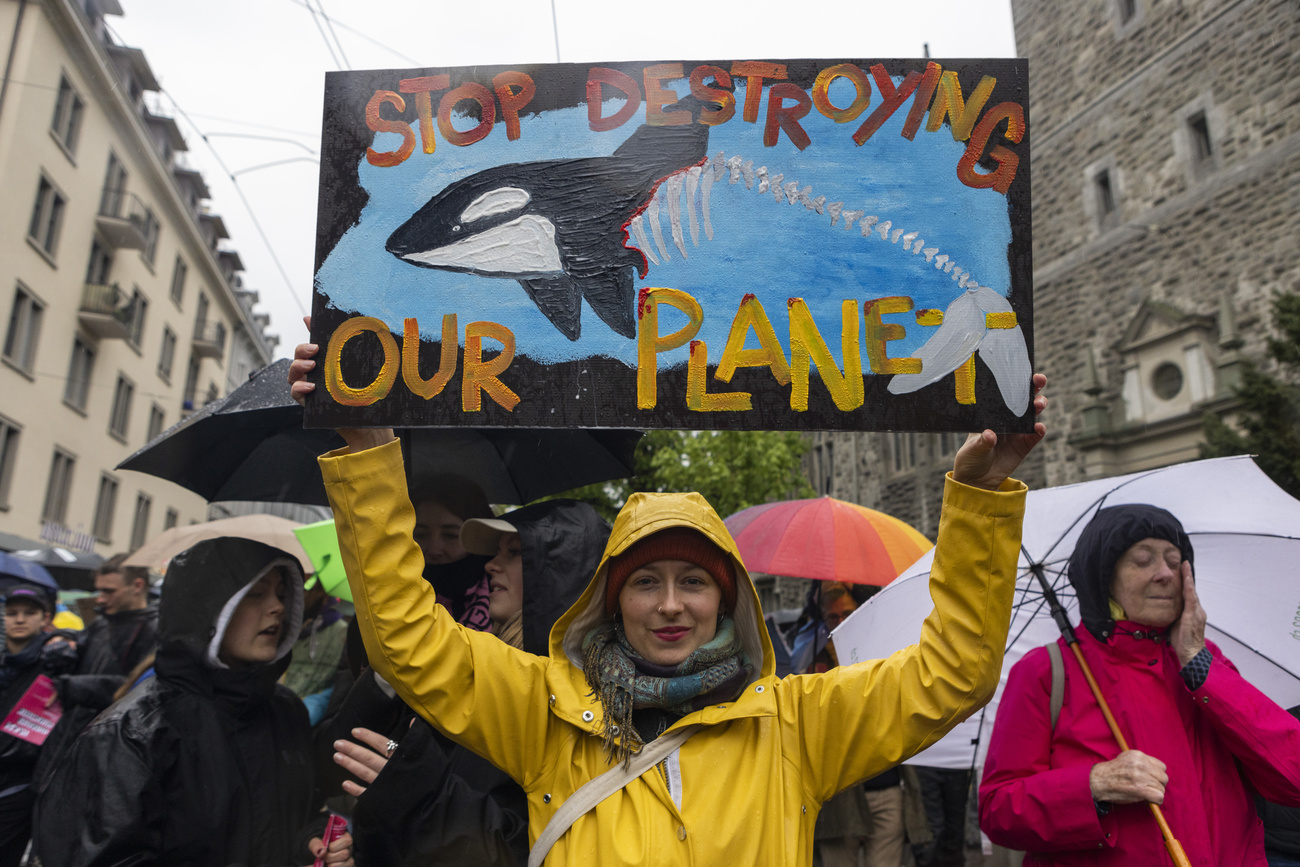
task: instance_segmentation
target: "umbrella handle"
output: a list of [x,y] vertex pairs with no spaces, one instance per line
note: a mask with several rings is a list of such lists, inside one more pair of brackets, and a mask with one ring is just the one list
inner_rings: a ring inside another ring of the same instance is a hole
[[[1113,736],[1122,751],[1126,751],[1130,748],[1117,723],[1086,661],[1076,640],[1068,643],[1080,665],[1090,689],[1099,706]],[[1158,804],[1147,803],[1160,829],[1166,849],[1176,867],[1193,867],[1180,843],[1174,836]]]

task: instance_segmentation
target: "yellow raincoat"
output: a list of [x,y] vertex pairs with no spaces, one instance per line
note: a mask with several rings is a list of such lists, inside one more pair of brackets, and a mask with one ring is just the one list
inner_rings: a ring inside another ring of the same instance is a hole
[[571,792],[609,768],[602,752],[602,709],[583,677],[581,639],[604,616],[603,603],[608,560],[645,536],[673,525],[696,528],[733,556],[738,582],[736,625],[746,653],[762,665],[738,699],[687,715],[673,727],[700,722],[705,726],[665,761],[579,819],[551,850],[548,865],[810,865],[814,823],[822,802],[851,784],[879,773],[932,743],[990,699],[998,681],[1008,630],[1024,502],[1024,485],[1010,480],[1001,492],[987,492],[947,481],[931,584],[935,608],[923,625],[919,643],[887,658],[779,680],[756,592],[723,522],[700,495],[636,494],[619,514],[600,566],[584,596],[553,626],[549,658],[528,654],[454,623],[422,576],[423,560],[411,537],[415,517],[407,495],[399,445],[395,442],[353,455],[338,451],[320,458],[360,625],[371,663],[409,705],[449,738],[486,757],[520,783],[528,795],[531,843]]

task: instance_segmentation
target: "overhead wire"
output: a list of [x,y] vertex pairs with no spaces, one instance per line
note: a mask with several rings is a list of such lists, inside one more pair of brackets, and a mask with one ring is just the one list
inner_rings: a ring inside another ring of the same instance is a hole
[[[376,46],[385,50],[392,54],[405,60],[415,66],[423,65],[421,61],[399,51],[384,43],[379,41],[339,20],[326,15],[326,19],[341,28]],[[305,0],[288,0],[296,5],[311,8]]]
[[227,175],[276,267],[280,273],[292,299],[303,316],[309,314],[294,289],[293,283],[275,250],[266,232],[258,218],[250,202],[239,184],[238,179],[226,164],[217,151],[208,136],[180,106],[170,92],[161,90],[167,97],[175,111],[196,131],[223,172]]
[[337,34],[334,29],[332,20],[325,11],[323,0],[316,0],[317,5],[321,16],[324,20],[325,24],[337,47],[345,68],[351,70],[350,62],[347,57],[341,42],[338,38]]
[[338,56],[318,17],[317,11],[310,1],[306,3],[306,7],[310,13],[314,23],[331,56],[336,67],[344,65],[340,61]]

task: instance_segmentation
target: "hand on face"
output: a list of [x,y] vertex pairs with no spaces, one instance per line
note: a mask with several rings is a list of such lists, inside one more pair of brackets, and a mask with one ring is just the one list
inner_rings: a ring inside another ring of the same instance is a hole
[[1166,765],[1160,760],[1136,750],[1129,750],[1122,753],[1113,760],[1096,764],[1091,769],[1089,779],[1092,795],[1095,800],[1115,804],[1139,803],[1144,801],[1156,804],[1162,804],[1168,779]]
[[286,626],[284,621],[288,594],[284,569],[277,567],[261,577],[245,594],[230,617],[220,645],[219,658],[228,665],[267,663],[275,659]]
[[713,639],[716,633],[723,592],[710,573],[696,564],[680,560],[657,560],[638,568],[629,575],[618,596],[618,603],[628,641],[643,658],[656,665],[675,666],[683,662],[697,649]]
[[1207,616],[1199,601],[1192,572],[1191,563],[1184,561],[1181,565],[1182,593],[1182,611],[1170,634],[1170,641],[1182,665],[1186,666],[1205,646],[1205,630]]
[[1116,562],[1110,595],[1123,609],[1128,620],[1162,629],[1173,624],[1183,612],[1184,598],[1183,575],[1191,573],[1183,568],[1181,550],[1174,544],[1164,539],[1146,538],[1132,545]]
[[503,533],[498,540],[498,554],[485,566],[489,580],[489,593],[488,614],[493,623],[500,625],[510,620],[523,606],[523,573],[521,540],[518,533]]

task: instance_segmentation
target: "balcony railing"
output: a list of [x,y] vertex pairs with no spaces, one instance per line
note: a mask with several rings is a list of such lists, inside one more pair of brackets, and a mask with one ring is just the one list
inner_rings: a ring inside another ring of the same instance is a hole
[[78,320],[84,328],[99,338],[114,339],[126,339],[131,336],[136,314],[136,302],[117,285],[86,283],[83,287],[83,293],[78,313]]
[[223,322],[213,322],[201,323],[195,327],[193,342],[193,351],[196,356],[220,359],[223,355],[226,339],[226,328]]
[[118,249],[145,249],[149,239],[149,221],[146,207],[136,195],[124,190],[105,187],[102,193],[99,211],[96,217],[96,226],[106,242]]

